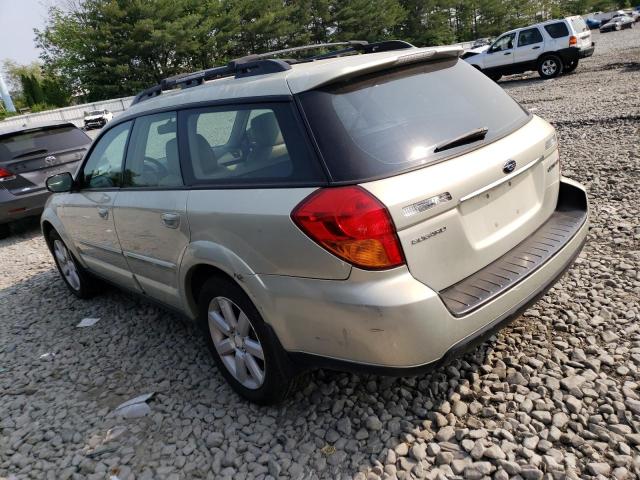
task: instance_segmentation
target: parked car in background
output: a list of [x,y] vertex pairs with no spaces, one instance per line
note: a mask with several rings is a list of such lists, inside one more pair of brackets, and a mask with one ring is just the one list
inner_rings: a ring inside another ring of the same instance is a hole
[[601,23],[601,21],[590,17],[585,20],[586,25],[590,28],[588,29],[596,29],[600,27]]
[[613,31],[618,31],[629,28],[633,28],[634,22],[633,18],[625,14],[618,14],[599,27],[600,32],[603,33]]
[[488,37],[484,37],[486,38],[480,38],[475,40],[473,44],[472,48],[477,48],[492,44],[492,39]]
[[45,185],[46,178],[59,172],[74,172],[92,140],[84,132],[71,123],[47,123],[49,124],[32,125],[2,130],[0,126],[0,239],[9,236],[9,223],[22,218],[40,215],[46,201],[50,194]]
[[497,82],[504,75],[536,70],[543,79],[553,78],[563,73],[571,72],[577,68],[579,60],[593,54],[595,44],[591,41],[591,33],[584,20],[579,15],[559,20],[552,20],[507,32],[498,37],[491,46],[468,50],[462,58]]
[[311,58],[284,61],[277,56],[301,52],[300,48],[237,59],[223,66],[164,81],[138,95],[130,108],[101,131],[76,175],[58,174],[46,183],[55,192],[41,218],[42,230],[64,281],[74,294],[85,298],[99,289],[99,278],[168,305],[197,322],[221,373],[238,393],[255,403],[277,403],[290,392],[295,376],[307,367],[358,370],[394,375],[416,375],[456,356],[509,322],[553,285],[581,250],[588,228],[588,196],[579,184],[561,176],[556,132],[550,124],[521,107],[503,89],[459,58],[460,47],[416,48],[402,41],[313,45],[307,49],[334,48]]
[[105,109],[106,110],[98,110],[87,112],[84,117],[84,123],[85,129],[97,128],[101,128],[113,119],[113,113]]

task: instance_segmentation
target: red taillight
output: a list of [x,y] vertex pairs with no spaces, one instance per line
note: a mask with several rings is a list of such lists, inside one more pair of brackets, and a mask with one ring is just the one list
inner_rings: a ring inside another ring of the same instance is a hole
[[313,240],[332,253],[357,267],[368,269],[388,269],[406,263],[394,225],[386,208],[379,200],[358,185],[333,188],[319,189],[301,202],[294,210],[291,216],[296,225]]
[[569,46],[573,46],[577,45],[577,37],[575,36],[570,36],[569,41]]
[[0,179],[5,180],[3,179],[8,179],[15,176],[13,173],[4,168],[0,167]]

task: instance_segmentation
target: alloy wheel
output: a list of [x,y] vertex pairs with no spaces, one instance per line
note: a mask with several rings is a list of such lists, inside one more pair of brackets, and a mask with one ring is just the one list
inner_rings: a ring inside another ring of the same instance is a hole
[[70,253],[62,241],[57,238],[54,242],[54,254],[55,256],[61,271],[64,277],[73,290],[79,291],[81,286],[80,279],[76,265]]
[[557,65],[555,61],[550,59],[546,59],[542,64],[541,68],[543,73],[548,76],[552,75],[556,72],[557,68]]
[[216,350],[225,367],[237,381],[247,388],[255,390],[261,387],[265,379],[265,363],[263,347],[247,315],[232,301],[225,297],[220,296],[212,299],[208,309],[208,324],[211,337]]

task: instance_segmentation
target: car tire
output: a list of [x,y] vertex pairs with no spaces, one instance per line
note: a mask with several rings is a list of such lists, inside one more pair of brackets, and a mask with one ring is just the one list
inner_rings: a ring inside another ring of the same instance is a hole
[[220,276],[215,276],[204,282],[198,298],[199,324],[209,349],[223,377],[238,394],[251,402],[263,405],[275,404],[284,400],[292,391],[297,383],[292,365],[273,331],[263,320],[259,312],[245,292],[231,280]]
[[4,224],[0,224],[0,239],[3,239],[9,237],[11,233],[10,224],[6,223]]
[[564,65],[563,68],[563,72],[566,73],[564,74],[573,72],[577,68],[579,61],[577,60],[575,60],[571,62]]
[[542,79],[549,79],[554,78],[561,74],[563,70],[562,60],[556,55],[547,55],[538,60],[538,73]]
[[48,234],[47,242],[61,277],[66,285],[73,294],[79,298],[84,299],[90,298],[96,295],[102,285],[102,282],[89,273],[78,261],[55,230],[53,230]]
[[492,80],[497,83],[502,77],[502,74],[496,73],[487,73],[486,75]]
[[615,31],[620,31],[621,29],[621,28],[620,24],[616,24],[614,27]]

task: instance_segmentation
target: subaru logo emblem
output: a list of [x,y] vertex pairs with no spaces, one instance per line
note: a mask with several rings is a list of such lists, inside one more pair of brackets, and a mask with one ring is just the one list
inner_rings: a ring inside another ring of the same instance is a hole
[[45,157],[44,161],[47,166],[52,166],[56,164],[57,163],[57,159],[55,156],[51,155],[46,157]]
[[516,162],[513,160],[508,160],[503,166],[503,172],[506,174],[512,173],[516,168]]

